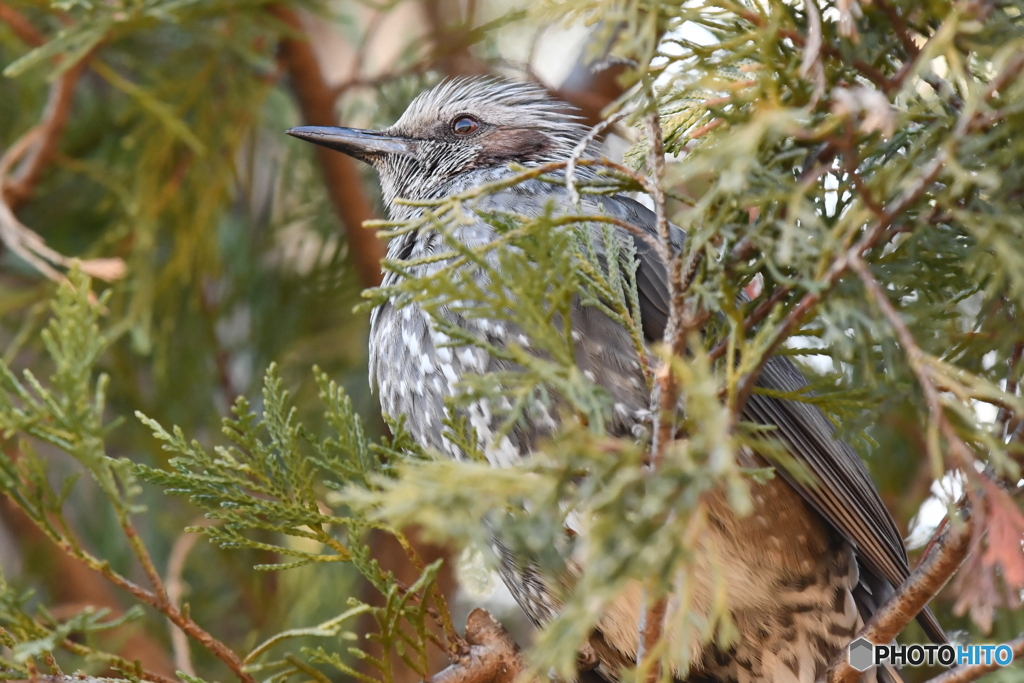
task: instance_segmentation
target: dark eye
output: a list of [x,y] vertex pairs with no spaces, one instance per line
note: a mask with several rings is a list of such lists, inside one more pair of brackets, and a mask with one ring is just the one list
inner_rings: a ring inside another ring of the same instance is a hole
[[460,136],[466,136],[476,132],[479,128],[479,123],[473,118],[469,116],[459,116],[451,123],[451,129],[454,134]]

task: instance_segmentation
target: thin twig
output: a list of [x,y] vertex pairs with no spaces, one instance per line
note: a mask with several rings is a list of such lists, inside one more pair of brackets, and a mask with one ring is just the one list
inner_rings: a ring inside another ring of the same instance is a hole
[[[152,590],[148,590],[125,577],[113,569],[108,562],[99,559],[85,551],[74,539],[56,534],[55,530],[42,521],[33,517],[32,521],[42,531],[65,553],[101,575],[114,585],[128,592],[140,601],[153,607],[163,614],[186,633],[197,640],[208,650],[228,666],[243,683],[255,683],[254,679],[245,671],[241,660],[236,653],[201,627],[194,621],[169,603],[162,580],[156,575],[157,586]],[[136,533],[128,539],[134,538],[138,542],[138,537]],[[138,552],[133,542],[133,550]]]
[[88,55],[63,73],[53,84],[40,123],[22,135],[0,156],[0,241],[12,252],[50,280],[62,283],[65,279],[59,268],[69,268],[76,264],[87,274],[109,281],[122,278],[126,270],[124,261],[118,258],[80,260],[67,257],[48,246],[40,235],[22,223],[15,215],[15,209],[31,197],[44,169],[56,154],[60,136],[69,118],[75,87],[89,57]]
[[[184,591],[184,582],[182,576],[187,558],[199,537],[199,533],[187,532],[179,535],[172,547],[168,558],[166,586],[167,596],[172,607],[181,610],[181,601]],[[171,623],[170,628],[170,635],[175,665],[177,669],[191,676],[196,674],[191,658],[188,639],[184,631]],[[210,522],[204,516],[196,523],[201,524]]]
[[[455,659],[465,657],[469,652],[469,646],[465,638],[459,635],[455,629],[447,602],[436,581],[430,590],[437,610],[432,615],[444,633],[446,646],[449,655]],[[416,549],[404,533],[398,530],[392,530],[391,534],[400,545],[411,563],[418,573],[422,574],[425,568],[424,563]]]
[[893,328],[922,390],[929,413],[926,443],[926,447],[931,460],[935,464],[943,463],[939,440],[940,431],[950,442],[950,446],[958,461],[960,467],[966,469],[971,467],[974,459],[969,449],[956,434],[948,423],[943,410],[941,395],[932,378],[924,353],[914,339],[912,334],[859,254],[852,254],[849,259],[849,265],[859,276],[875,303]]
[[[1024,358],[1024,340],[1016,342],[1007,361],[1007,371],[1005,392],[1016,396],[1018,388],[1020,371],[1018,367]],[[1015,417],[1013,412],[1003,405],[998,412],[997,423],[1000,427],[1001,434],[1005,442],[1010,442],[1019,428],[1021,420]]]
[[[681,267],[682,252],[674,253],[667,213],[666,198],[664,191],[665,163],[664,141],[657,112],[653,110],[644,118],[649,147],[648,165],[652,178],[646,183],[655,206],[656,228],[663,253],[672,257],[664,259],[669,277],[670,310],[665,332],[665,341],[670,350],[670,355],[664,359],[655,374],[657,385],[656,399],[658,406],[655,415],[654,433],[649,466],[649,476],[656,477],[666,448],[674,434],[679,387],[671,367],[673,356],[680,351],[677,347],[681,338],[683,294]],[[656,647],[662,637],[666,615],[667,601],[664,595],[657,595],[649,602],[651,597],[645,589],[644,612],[639,628],[638,667],[646,671],[646,683],[656,683],[661,677],[661,665]]]
[[574,205],[579,205],[580,197],[576,187],[576,171],[578,163],[587,151],[588,147],[603,133],[613,125],[624,118],[630,112],[622,111],[601,121],[592,127],[582,139],[577,144],[569,158],[565,168],[565,180],[570,202]]
[[804,8],[808,26],[808,34],[806,44],[803,49],[803,55],[799,72],[800,76],[805,77],[811,76],[814,84],[814,90],[809,107],[813,108],[824,93],[826,84],[824,69],[820,59],[822,44],[822,18],[816,0],[804,0]]
[[[67,675],[45,675],[35,674],[27,679],[7,679],[7,683],[124,683],[125,679],[119,678],[88,676],[83,674]],[[147,674],[140,679],[154,683],[178,683],[177,680],[161,676],[151,677]]]
[[88,54],[58,77],[51,86],[41,121],[32,132],[32,143],[21,157],[19,166],[7,177],[3,177],[2,184],[3,199],[14,212],[31,198],[45,168],[55,157],[61,135],[69,119],[75,90],[78,82],[85,69],[89,56]]

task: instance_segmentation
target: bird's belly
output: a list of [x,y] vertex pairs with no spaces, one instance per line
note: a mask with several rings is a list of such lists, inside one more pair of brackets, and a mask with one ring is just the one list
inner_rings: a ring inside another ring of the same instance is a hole
[[[377,385],[383,411],[392,417],[405,416],[405,425],[417,442],[460,460],[465,455],[445,437],[446,401],[463,391],[462,382],[467,376],[523,370],[518,365],[491,357],[483,348],[469,344],[453,346],[449,337],[439,332],[427,313],[414,303],[397,310],[388,302],[376,313],[370,329],[371,379]],[[581,372],[589,379],[605,388],[611,400],[610,430],[620,435],[635,432],[644,422],[648,413],[649,393],[640,364],[628,334],[604,314],[576,302],[572,311],[576,359]],[[525,415],[509,428],[503,424],[513,405],[511,394],[461,402],[460,411],[491,465],[505,467],[516,464],[536,446],[539,439],[557,430],[557,416],[566,407],[561,397],[548,393],[549,402],[538,400],[529,405]],[[529,348],[530,342],[518,327],[506,320],[466,319],[443,309],[438,313],[461,327],[468,334],[498,347],[508,339]]]
[[[689,603],[681,606],[677,597],[670,600],[669,614],[684,608],[688,620],[704,618],[711,614],[717,597],[726,596],[725,608],[739,632],[737,641],[723,652],[710,640],[688,635],[690,671],[720,683],[812,683],[862,623],[851,594],[859,578],[852,549],[828,528],[820,517],[784,482],[777,478],[752,488],[753,512],[743,517],[736,516],[723,494],[711,498],[707,526],[688,574],[679,578],[680,593],[692,596]],[[599,658],[608,662],[610,669],[635,660],[643,597],[642,585],[635,583],[620,594],[600,622],[593,647]],[[678,630],[672,627],[671,616],[667,626],[671,640],[682,642]]]
[[376,385],[381,404],[382,412],[394,419],[403,418],[405,427],[419,445],[446,452],[451,446],[443,435],[445,415],[445,400],[452,395],[454,385],[458,379],[453,366],[453,350],[446,348],[437,348],[437,339],[426,313],[417,305],[409,305],[397,311],[389,302],[376,312],[370,332],[369,346],[370,352],[371,382]]

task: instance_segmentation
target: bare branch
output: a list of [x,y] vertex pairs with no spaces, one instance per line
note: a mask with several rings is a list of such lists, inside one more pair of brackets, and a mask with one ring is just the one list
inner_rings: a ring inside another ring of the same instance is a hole
[[519,647],[501,624],[484,609],[473,609],[467,619],[465,636],[470,646],[469,654],[429,679],[429,683],[513,683],[523,670],[524,666]]
[[[382,275],[380,263],[386,253],[384,245],[374,232],[363,228],[363,222],[374,218],[374,211],[354,161],[342,154],[318,146],[315,150],[332,203],[344,226],[350,250],[361,284],[367,288],[380,284]],[[270,5],[269,12],[292,29],[294,35],[282,38],[279,47],[279,58],[290,77],[292,88],[299,103],[304,122],[308,125],[332,126],[338,123],[334,106],[336,94],[326,81],[316,55],[305,34],[301,21],[295,11],[283,5]]]
[[[178,536],[173,545],[168,560],[166,586],[168,600],[175,609],[181,609],[181,600],[184,590],[184,585],[182,577],[186,560],[199,537],[198,533],[185,532]],[[184,631],[170,623],[170,635],[176,669],[192,676],[196,674],[191,658],[187,636]],[[210,522],[204,517],[197,521],[201,524]]]
[[[982,676],[998,669],[999,665],[993,663],[991,664],[963,665],[952,669],[931,679],[926,683],[969,683],[976,680]],[[1012,648],[1014,661],[1024,658],[1024,634],[1007,643]]]
[[39,31],[20,13],[6,3],[0,1],[0,20],[9,25],[14,33],[24,42],[33,47],[37,47],[46,42],[45,36]]
[[58,282],[64,281],[64,276],[56,267],[70,268],[77,263],[82,271],[97,278],[109,281],[120,279],[125,275],[126,267],[122,259],[118,258],[87,259],[83,261],[65,256],[48,246],[40,235],[19,221],[3,197],[5,171],[24,149],[28,148],[39,134],[40,128],[30,131],[12,146],[0,161],[0,240],[10,250],[49,279]]
[[56,154],[61,135],[69,119],[74,92],[79,79],[86,67],[88,55],[66,71],[52,84],[41,121],[33,132],[33,143],[25,152],[16,170],[2,181],[3,199],[14,212],[30,199],[45,167],[51,162]]
[[[156,574],[149,556],[130,521],[118,514],[120,524],[125,532],[134,553],[139,559],[147,573],[154,572],[148,578],[154,582],[154,588],[149,591],[113,569],[109,563],[90,554],[74,539],[59,534],[43,520],[32,517],[31,522],[64,553],[105,578],[109,582],[126,591],[140,601],[162,613],[184,632],[194,638],[215,656],[227,665],[243,683],[256,683],[251,675],[246,672],[242,661],[235,652],[196,623],[192,618],[170,604],[161,578]],[[19,501],[9,496],[9,500],[17,505]]]
[[626,116],[628,112],[623,111],[616,114],[595,124],[573,149],[565,169],[566,187],[570,202],[575,205],[579,205],[580,197],[576,187],[576,169],[579,161],[593,142],[609,128]]
[[470,51],[469,46],[473,37],[473,11],[466,12],[464,17],[458,5],[450,0],[422,0],[421,4],[428,26],[430,38],[433,44],[432,51],[432,62],[448,76],[473,75],[487,74],[491,69],[487,63],[474,57]]
[[[77,263],[83,272],[107,281],[117,280],[124,276],[126,268],[123,260],[118,258],[79,260],[67,257],[48,246],[40,235],[20,222],[15,214],[15,210],[31,198],[44,169],[56,155],[60,137],[69,119],[75,88],[90,56],[86,55],[60,75],[51,87],[41,122],[21,136],[0,156],[0,241],[15,254],[50,280],[60,282],[65,278],[58,268],[68,268]],[[38,44],[42,37],[27,31],[32,27],[21,15],[0,2],[0,17],[9,23],[29,44]]]

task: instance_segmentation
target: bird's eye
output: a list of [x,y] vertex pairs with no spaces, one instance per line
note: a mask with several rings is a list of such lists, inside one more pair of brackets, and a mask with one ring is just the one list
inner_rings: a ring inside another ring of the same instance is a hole
[[469,116],[459,116],[451,123],[451,129],[454,134],[460,136],[466,136],[476,132],[479,128],[479,123],[473,118]]

